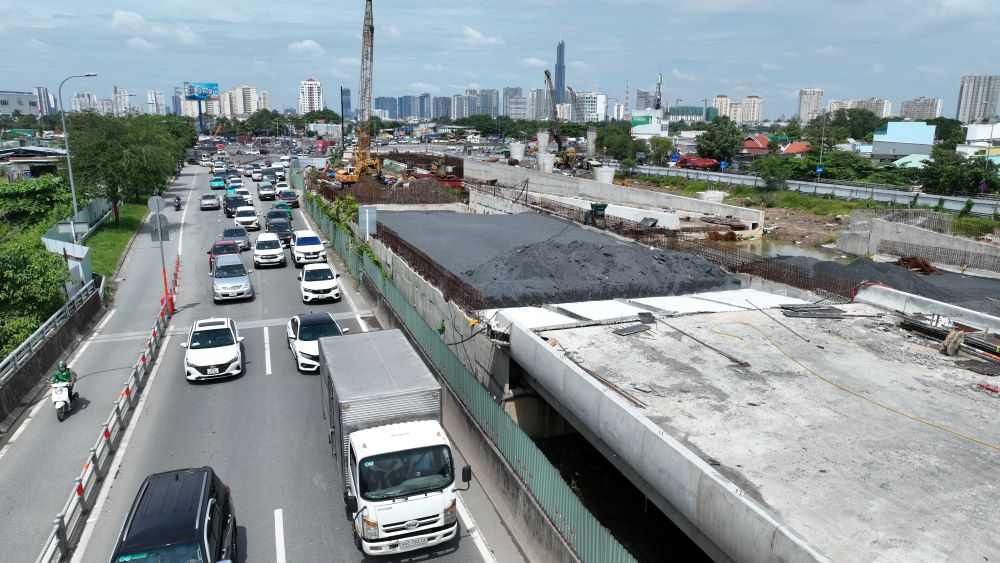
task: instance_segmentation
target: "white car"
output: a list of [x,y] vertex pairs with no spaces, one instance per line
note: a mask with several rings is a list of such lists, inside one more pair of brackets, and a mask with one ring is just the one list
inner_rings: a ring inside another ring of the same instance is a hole
[[250,192],[247,188],[239,187],[235,189],[234,188],[233,193],[242,197],[248,206],[252,206],[254,201]]
[[209,167],[213,164],[212,163],[209,159],[204,159],[204,158],[200,160],[200,166],[205,167]]
[[339,276],[328,263],[317,263],[315,264],[306,264],[298,278],[300,282],[300,294],[304,303],[321,300],[340,300],[341,292],[338,280]]
[[285,189],[291,189],[287,181],[278,181],[275,185],[275,190],[278,191]]
[[300,230],[293,232],[291,246],[293,258],[293,262],[297,268],[308,263],[326,262],[326,251],[322,241],[316,233],[310,230]]
[[240,188],[244,187],[244,185],[241,178],[230,178],[228,181],[228,187],[232,189]]
[[239,375],[244,372],[244,361],[241,344],[243,337],[239,336],[239,331],[235,322],[228,318],[212,318],[195,322],[187,341],[180,344],[186,349],[185,358],[185,376],[188,381],[193,381]]
[[282,267],[286,266],[286,259],[283,245],[277,234],[271,233],[262,233],[256,239],[253,251],[253,258],[255,267],[260,267],[264,265],[278,265]]
[[322,337],[337,336],[347,333],[350,329],[341,329],[329,312],[301,314],[291,318],[286,326],[286,334],[289,348],[292,352],[296,362],[296,367],[301,371],[315,371],[319,369],[318,339]]
[[261,181],[263,178],[263,174],[261,170],[255,169],[251,172],[251,180],[257,182]]
[[251,206],[241,206],[236,209],[234,217],[234,221],[236,225],[242,226],[248,230],[259,230],[260,228],[259,218],[255,208]]

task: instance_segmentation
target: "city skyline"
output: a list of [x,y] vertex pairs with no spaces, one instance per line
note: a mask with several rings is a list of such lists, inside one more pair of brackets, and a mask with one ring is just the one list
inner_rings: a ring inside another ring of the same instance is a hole
[[[944,114],[954,116],[962,74],[1000,75],[1000,63],[973,57],[961,47],[970,33],[994,29],[1000,18],[984,0],[933,0],[916,5],[893,0],[866,7],[860,18],[856,2],[800,3],[794,11],[776,0],[762,0],[751,5],[664,6],[656,2],[639,0],[593,7],[630,23],[618,31],[608,28],[604,19],[578,16],[558,7],[520,0],[468,10],[459,2],[447,0],[430,7],[401,3],[376,5],[375,95],[430,94],[441,97],[475,89],[517,86],[528,92],[543,85],[542,69],[555,70],[555,53],[562,28],[566,44],[566,84],[578,91],[597,91],[622,100],[627,80],[635,88],[652,89],[658,72],[664,75],[664,100],[683,99],[694,105],[723,91],[735,99],[755,94],[767,99],[764,118],[795,114],[799,88],[822,87],[828,99],[865,99],[875,95],[899,103],[920,96],[944,99]],[[96,10],[62,0],[55,0],[40,10],[13,4],[3,24],[5,36],[33,64],[16,72],[8,61],[4,89],[26,91],[40,84],[53,91],[63,76],[90,70],[100,75],[78,89],[105,92],[117,83],[140,93],[150,89],[168,92],[181,81],[211,81],[226,85],[252,84],[271,93],[273,108],[297,107],[297,82],[311,75],[327,84],[327,107],[340,106],[328,95],[343,85],[356,93],[362,8],[333,10],[328,17],[316,18],[303,2],[275,14],[264,2],[249,0],[238,9],[224,5],[204,5],[182,0],[177,5]],[[781,35],[782,41],[756,41],[754,50],[744,48],[747,27]],[[988,52],[1000,39],[990,32],[977,39],[977,52]],[[633,38],[650,38],[639,52]],[[922,52],[920,63],[912,63],[913,52]],[[330,27],[344,30],[331,38]],[[810,21],[824,21],[820,27],[804,24]]]

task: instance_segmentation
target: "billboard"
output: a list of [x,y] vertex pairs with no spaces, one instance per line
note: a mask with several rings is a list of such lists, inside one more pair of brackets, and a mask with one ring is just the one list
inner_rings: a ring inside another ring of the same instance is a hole
[[184,82],[183,86],[185,99],[188,100],[200,100],[217,99],[219,96],[219,88],[218,83],[190,82]]

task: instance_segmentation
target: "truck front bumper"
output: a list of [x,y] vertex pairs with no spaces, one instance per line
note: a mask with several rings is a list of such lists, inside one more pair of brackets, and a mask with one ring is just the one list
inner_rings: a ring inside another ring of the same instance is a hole
[[456,537],[458,532],[458,522],[451,526],[440,528],[425,533],[414,535],[408,535],[398,538],[386,538],[373,541],[362,540],[362,550],[369,555],[382,555],[405,552],[433,546],[446,542]]

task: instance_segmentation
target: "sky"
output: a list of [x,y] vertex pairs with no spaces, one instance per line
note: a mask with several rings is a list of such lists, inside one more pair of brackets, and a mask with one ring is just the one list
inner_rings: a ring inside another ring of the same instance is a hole
[[[664,101],[701,106],[702,100],[723,93],[736,100],[752,93],[764,97],[764,117],[795,114],[799,88],[824,88],[826,99],[888,97],[897,113],[902,100],[923,96],[944,98],[944,116],[954,117],[960,78],[964,74],[999,74],[1000,12],[997,0],[779,0],[674,2],[650,0],[506,0],[498,3],[473,0],[375,0],[375,97],[414,94],[451,95],[469,88],[544,87],[543,68],[554,69],[556,44],[562,31],[566,42],[566,83],[577,91],[596,90],[622,101],[629,83],[629,105],[635,105],[635,88],[653,89],[658,72],[663,74]],[[98,78],[75,79],[63,88],[66,100],[75,91],[87,91],[109,99],[114,84],[139,93],[133,103],[144,102],[147,89],[165,90],[168,96],[183,82],[218,82],[223,89],[245,84],[269,91],[273,108],[296,107],[299,81],[312,76],[324,82],[326,104],[338,110],[337,88],[350,87],[356,108],[363,1],[171,0],[167,2],[88,2],[53,0],[36,3],[0,0],[0,32],[8,49],[0,64],[0,90],[30,91],[33,86],[47,86],[53,94],[64,76],[97,71]]]

